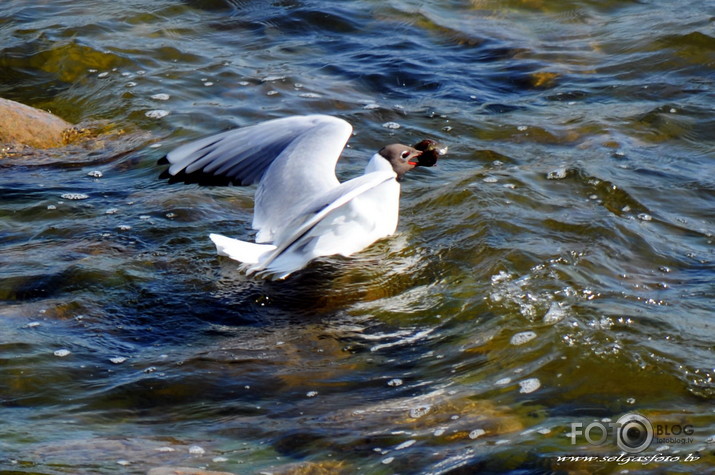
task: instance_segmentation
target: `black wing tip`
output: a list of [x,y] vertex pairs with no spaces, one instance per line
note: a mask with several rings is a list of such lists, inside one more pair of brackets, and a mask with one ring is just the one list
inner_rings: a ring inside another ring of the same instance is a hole
[[231,178],[224,176],[217,176],[198,173],[190,173],[180,172],[175,175],[169,173],[168,168],[160,174],[159,178],[162,180],[168,180],[169,184],[183,183],[184,184],[196,184],[200,186],[245,186],[247,185]]
[[[181,183],[188,184],[197,184],[200,186],[247,186],[248,184],[235,179],[224,176],[219,176],[207,174],[198,171],[191,173],[187,173],[183,170],[175,175],[171,174],[167,166],[159,175],[159,180],[166,181],[171,184]],[[171,165],[166,155],[157,160],[157,166],[164,166]]]

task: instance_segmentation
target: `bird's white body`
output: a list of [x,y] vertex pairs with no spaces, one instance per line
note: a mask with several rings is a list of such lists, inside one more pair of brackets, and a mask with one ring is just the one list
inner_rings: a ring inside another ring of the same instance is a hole
[[243,263],[247,273],[279,280],[304,267],[312,260],[321,256],[338,255],[349,256],[364,249],[379,239],[394,234],[398,222],[400,185],[392,165],[385,157],[377,153],[370,160],[363,175],[342,183],[335,177],[335,165],[352,131],[352,127],[345,121],[331,116],[313,115],[278,119],[220,134],[185,145],[168,154],[171,174],[200,172],[229,178],[241,184],[259,183],[256,192],[253,226],[257,231],[256,242],[252,243],[214,234],[210,235],[219,253]]

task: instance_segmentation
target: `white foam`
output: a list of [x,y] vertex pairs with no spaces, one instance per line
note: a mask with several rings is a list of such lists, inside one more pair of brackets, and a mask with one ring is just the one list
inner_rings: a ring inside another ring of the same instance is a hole
[[89,195],[82,193],[66,193],[61,195],[61,198],[69,200],[84,200],[89,198]]
[[154,119],[160,119],[167,116],[170,112],[166,110],[161,109],[157,109],[155,110],[151,110],[146,112],[145,115],[146,117]]
[[510,341],[511,344],[516,346],[524,344],[536,338],[537,334],[532,331],[524,331],[526,332],[521,332],[513,335]]
[[519,382],[520,389],[520,393],[524,393],[526,394],[531,393],[537,390],[542,386],[538,378],[530,378]]

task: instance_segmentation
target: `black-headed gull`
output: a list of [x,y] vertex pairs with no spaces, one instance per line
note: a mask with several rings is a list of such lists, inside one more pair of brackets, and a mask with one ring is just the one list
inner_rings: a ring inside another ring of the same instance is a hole
[[197,181],[206,176],[225,182],[242,185],[258,184],[255,196],[253,227],[257,232],[254,244],[216,234],[210,234],[219,254],[241,262],[247,273],[273,279],[282,279],[303,268],[312,260],[321,256],[338,255],[349,256],[364,249],[379,239],[394,234],[398,222],[400,186],[399,182],[406,172],[418,166],[433,166],[439,155],[446,153],[434,141],[426,140],[412,147],[399,144],[387,145],[371,157],[363,175],[342,183],[335,176],[335,165],[352,131],[352,126],[344,120],[326,115],[306,115],[277,119],[207,137],[179,147],[168,154],[169,174],[178,179]]

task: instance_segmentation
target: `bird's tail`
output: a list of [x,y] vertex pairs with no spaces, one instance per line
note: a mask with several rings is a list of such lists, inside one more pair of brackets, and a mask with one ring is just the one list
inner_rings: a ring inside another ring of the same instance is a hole
[[216,246],[218,254],[241,262],[245,264],[258,264],[262,256],[267,253],[274,250],[276,247],[269,244],[257,244],[226,237],[218,234],[211,234],[209,236]]

